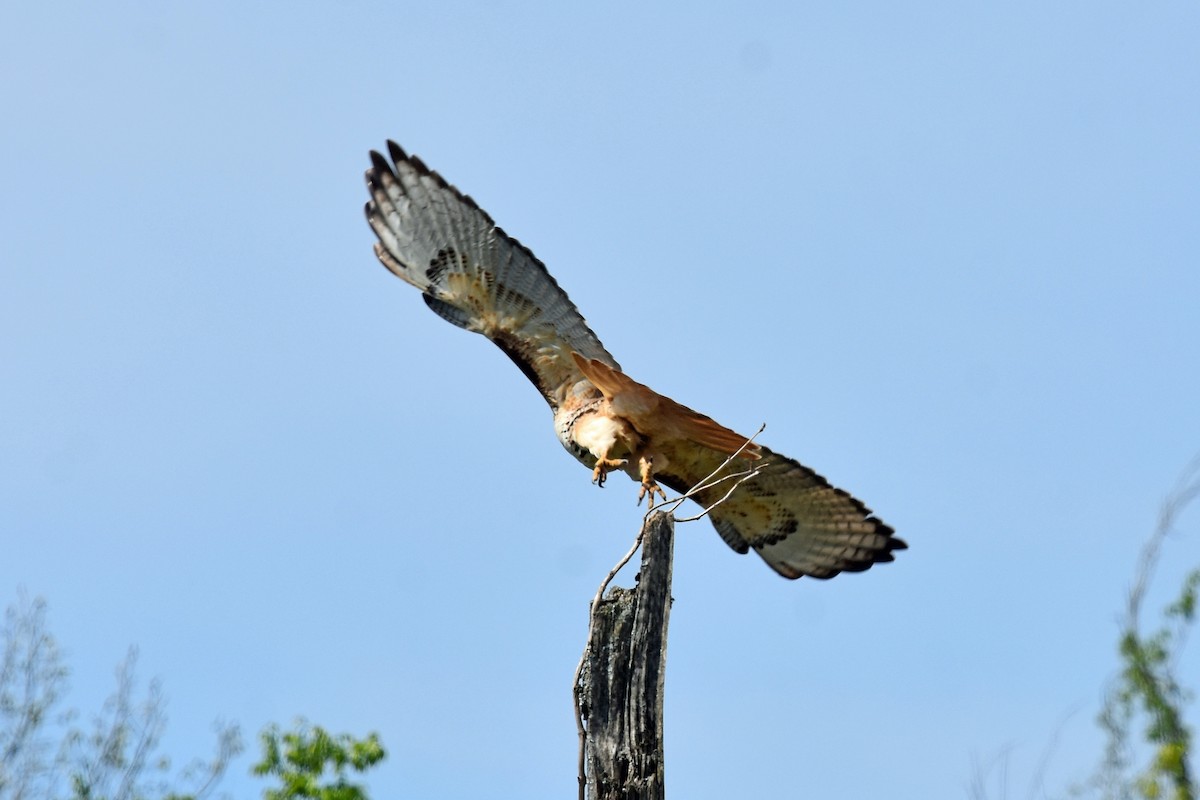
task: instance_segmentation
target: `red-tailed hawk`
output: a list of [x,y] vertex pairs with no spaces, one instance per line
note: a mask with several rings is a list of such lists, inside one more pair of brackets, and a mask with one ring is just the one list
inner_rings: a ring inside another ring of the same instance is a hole
[[[370,194],[365,216],[378,238],[375,254],[392,273],[419,289],[430,309],[454,325],[486,336],[516,363],[550,404],[559,440],[570,453],[593,471],[593,481],[602,486],[609,471],[620,469],[641,484],[638,497],[663,495],[659,482],[682,494],[691,489],[746,444],[747,438],[627,377],[593,333],[573,303],[531,251],[503,232],[479,206],[393,142],[387,143],[390,160],[373,151],[366,179]],[[893,560],[893,552],[907,546],[861,502],[797,462],[759,445],[750,445],[726,471],[743,471],[751,464],[759,473],[740,485],[708,514],[723,540],[741,554],[753,549],[779,574],[792,579],[805,575],[825,579]],[[729,481],[693,495],[706,508],[721,499],[732,485]]]

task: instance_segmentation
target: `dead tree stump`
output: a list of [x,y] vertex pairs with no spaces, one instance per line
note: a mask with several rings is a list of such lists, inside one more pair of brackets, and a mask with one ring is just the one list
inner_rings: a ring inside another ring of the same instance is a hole
[[577,688],[577,702],[586,727],[586,783],[589,800],[663,800],[663,696],[673,554],[674,516],[659,512],[648,517],[641,535],[642,561],[635,589],[613,587],[595,609]]

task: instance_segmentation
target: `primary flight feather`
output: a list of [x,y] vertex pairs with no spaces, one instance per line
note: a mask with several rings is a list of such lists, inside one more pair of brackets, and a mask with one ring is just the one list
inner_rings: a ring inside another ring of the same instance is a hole
[[[421,290],[424,301],[438,315],[457,326],[486,336],[510,357],[550,404],[559,441],[580,461],[593,470],[593,481],[603,486],[608,472],[621,469],[641,485],[637,497],[663,495],[659,482],[682,494],[692,489],[747,443],[747,438],[627,377],[562,289],[532,252],[502,231],[478,205],[393,142],[388,142],[388,157],[373,151],[366,179],[371,199],[366,204],[366,218],[378,238],[375,255],[392,273]],[[779,574],[792,579],[806,575],[823,579],[893,560],[893,552],[907,546],[861,502],[800,463],[752,443],[724,471],[730,474],[752,467],[755,473],[708,513],[721,538],[741,554],[753,549]],[[707,508],[725,496],[732,484],[728,481],[694,494],[694,499]]]

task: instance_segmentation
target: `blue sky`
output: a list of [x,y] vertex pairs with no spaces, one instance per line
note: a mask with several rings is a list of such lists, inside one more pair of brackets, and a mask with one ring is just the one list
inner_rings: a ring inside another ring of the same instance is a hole
[[[1102,749],[1093,718],[1115,666],[1117,622],[1135,558],[1165,495],[1200,446],[1196,355],[1200,334],[1200,9],[1192,2],[593,4],[475,3],[7,4],[0,19],[0,431],[0,590],[44,596],[74,671],[71,705],[97,708],[128,645],[140,646],[142,675],[162,678],[171,705],[167,750],[178,759],[207,752],[214,718],[237,720],[248,734],[301,714],[333,730],[379,731],[391,754],[370,785],[382,798],[564,797],[575,785],[570,678],[584,640],[587,599],[639,526],[634,484],[615,478],[603,492],[559,445],[538,394],[493,346],[441,322],[375,261],[362,211],[367,152],[393,137],[473,197],[546,263],[629,374],[743,432],[768,424],[761,441],[808,464],[865,500],[911,544],[895,563],[827,582],[788,582],[725,547],[705,521],[679,528],[666,707],[667,785],[676,797],[964,797],[974,768],[1008,753],[1010,794],[1021,797],[1053,741],[1043,781],[1053,794],[1087,777]],[[1151,609],[1200,557],[1195,532],[1170,541]],[[225,785],[237,797],[257,795],[244,757]],[[1200,656],[1188,653],[1180,671],[1200,676]]]

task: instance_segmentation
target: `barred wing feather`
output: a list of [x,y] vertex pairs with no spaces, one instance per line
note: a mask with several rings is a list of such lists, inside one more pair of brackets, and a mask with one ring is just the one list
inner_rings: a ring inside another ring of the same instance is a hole
[[495,343],[522,369],[555,410],[563,401],[566,390],[583,378],[571,357],[571,351],[617,366],[570,299],[531,251],[503,232],[477,204],[396,144],[388,142],[389,159],[373,150],[366,178],[371,198],[366,205],[367,220],[379,239],[374,248],[379,259],[392,273],[421,290],[427,305],[441,317],[462,328],[482,334]]

